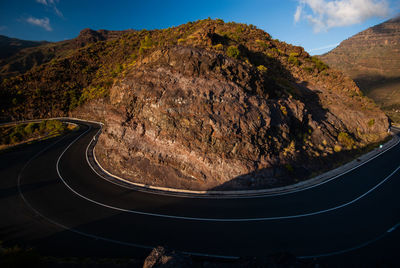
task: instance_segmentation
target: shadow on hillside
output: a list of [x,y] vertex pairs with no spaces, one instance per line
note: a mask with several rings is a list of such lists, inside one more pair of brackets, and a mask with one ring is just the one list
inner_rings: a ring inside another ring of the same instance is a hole
[[381,88],[385,87],[390,86],[400,85],[400,76],[398,77],[394,77],[388,78],[381,76],[378,75],[374,76],[360,77],[354,78],[354,80],[359,88],[366,94],[367,94],[371,91],[376,88]]
[[233,190],[249,190],[266,189],[286,186],[306,180],[334,169],[347,163],[353,160],[359,161],[357,158],[379,146],[382,142],[378,142],[362,148],[338,152],[324,156],[310,158],[303,155],[300,159],[291,165],[289,171],[287,165],[275,165],[270,168],[261,169],[250,173],[241,175],[230,180],[220,185],[208,190],[210,191]]
[[[273,164],[271,168],[263,169],[239,176],[225,183],[210,190],[254,189],[278,187],[288,185],[304,179],[310,177],[315,170],[328,170],[332,168],[332,162],[336,162],[340,159],[346,161],[346,157],[350,156],[349,152],[343,152],[325,157],[318,157],[310,159],[304,154],[293,161],[290,165],[279,163],[279,151],[271,147],[269,154],[275,155],[278,162]],[[269,69],[264,75],[265,82],[264,87],[269,101],[272,102],[288,98],[289,94],[295,99],[299,100],[305,104],[305,108],[311,116],[313,121],[320,123],[324,122],[327,118],[327,111],[321,104],[318,94],[320,91],[311,89],[307,82],[299,82],[292,76],[291,71],[282,65],[280,61],[261,52],[256,52],[249,50],[245,46],[240,46],[241,55],[247,57],[254,66],[264,65]],[[302,122],[288,111],[287,118],[284,119],[290,128],[289,139],[278,139],[284,143],[288,140],[296,140],[296,147],[300,148],[305,144],[304,133],[308,133],[310,128],[309,123],[309,118],[305,116]],[[271,121],[269,131],[270,136],[277,137],[281,135],[280,127],[282,119],[275,115],[281,112],[277,111],[275,114],[271,112]],[[222,43],[229,43],[227,40]]]
[[[268,153],[275,156],[276,162],[272,163],[270,168],[266,168],[236,177],[225,183],[210,190],[254,189],[280,187],[298,182],[335,168],[343,164],[368,151],[371,147],[359,149],[348,150],[322,156],[309,157],[305,152],[300,154],[287,163],[280,163],[279,154],[280,152],[272,146]],[[314,122],[321,123],[327,120],[327,111],[321,104],[319,96],[320,91],[311,88],[307,82],[299,82],[293,76],[290,69],[282,65],[280,61],[261,52],[255,52],[250,50],[243,46],[238,46],[242,57],[248,58],[253,65],[258,66],[262,65],[267,67],[267,71],[264,75],[264,95],[268,97],[268,101],[272,102],[288,98],[289,95],[305,104],[305,111],[306,109]],[[283,143],[283,147],[287,146],[288,140],[295,140],[296,144],[296,148],[302,148],[305,144],[304,133],[308,133],[310,129],[309,120],[306,115],[301,121],[288,112],[285,122],[289,127],[289,139],[281,139],[282,132],[280,130],[281,120],[279,116],[271,112],[271,121],[269,130],[269,134],[274,137],[278,137],[279,141]],[[232,40],[214,34],[215,43],[229,44]],[[260,95],[258,91],[250,93]],[[395,82],[395,80],[387,82]]]

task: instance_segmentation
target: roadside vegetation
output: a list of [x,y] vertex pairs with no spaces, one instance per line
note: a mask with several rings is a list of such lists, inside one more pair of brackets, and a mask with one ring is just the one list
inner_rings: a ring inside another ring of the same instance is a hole
[[6,148],[24,143],[47,138],[56,137],[76,128],[75,125],[65,123],[58,120],[46,120],[39,122],[35,122],[25,123],[14,125],[9,124],[9,125],[0,126],[0,150]]
[[5,247],[0,240],[0,267],[42,267],[43,262],[41,256],[37,254],[37,252],[30,248],[26,249],[20,247],[16,245],[12,247]]

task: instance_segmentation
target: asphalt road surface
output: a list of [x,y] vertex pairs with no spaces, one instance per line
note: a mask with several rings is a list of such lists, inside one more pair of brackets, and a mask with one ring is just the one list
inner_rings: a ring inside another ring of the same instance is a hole
[[195,198],[161,195],[132,190],[111,183],[98,176],[90,167],[86,159],[86,147],[99,129],[98,124],[80,123],[80,130],[64,136],[20,147],[0,155],[0,238],[7,246],[16,244],[32,246],[45,255],[99,257],[130,257],[145,256],[151,248],[161,245],[180,251],[194,254],[230,257],[251,256],[262,256],[279,252],[288,252],[302,258],[318,258],[326,262],[351,264],[400,263],[397,258],[400,247],[400,144],[395,146],[366,164],[332,181],[310,189],[282,195],[245,198]]

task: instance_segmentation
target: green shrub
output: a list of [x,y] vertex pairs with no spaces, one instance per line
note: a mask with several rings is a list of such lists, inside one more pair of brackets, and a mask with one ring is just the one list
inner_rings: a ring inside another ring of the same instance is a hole
[[309,66],[302,68],[309,73],[310,73],[310,74],[314,72],[314,68],[313,68]]
[[25,126],[24,131],[27,135],[29,135],[33,134],[36,129],[38,128],[38,124],[33,122],[32,122],[30,123],[29,123]]
[[123,68],[124,67],[120,64],[116,64],[118,65],[116,66],[111,74],[113,78],[114,76],[114,78],[116,77],[122,72]]
[[46,129],[46,124],[47,120],[43,120],[45,121],[41,121],[39,124],[39,131],[42,132]]
[[318,58],[319,57],[314,56],[311,58],[314,63],[315,63],[315,67],[317,68],[319,72],[323,71],[329,68],[329,66],[327,65]]
[[368,126],[371,127],[375,124],[375,120],[373,119],[372,119],[368,121]]
[[225,47],[221,44],[218,44],[214,46],[214,49],[219,50],[223,50],[224,48]]
[[63,133],[65,130],[66,129],[65,124],[60,121],[56,120],[48,120],[46,123],[46,130],[52,133]]
[[141,41],[141,45],[139,49],[139,53],[142,54],[146,51],[144,50],[150,49],[153,45],[154,44],[149,35],[147,35],[144,40]]
[[287,110],[285,106],[281,105],[280,108],[280,109],[282,113],[282,114],[286,116],[288,114]]
[[349,134],[344,132],[340,132],[338,136],[338,141],[343,145],[349,149],[351,149],[354,144],[355,143],[353,139]]
[[238,59],[240,55],[240,53],[239,49],[235,46],[229,46],[227,50],[227,54],[228,56],[233,58]]
[[342,149],[343,148],[339,145],[335,145],[334,147],[334,151],[336,152],[340,152]]
[[0,244],[0,267],[43,267],[43,262],[41,256],[37,252],[32,249],[24,249],[17,246],[12,247],[8,248],[4,247]]
[[299,54],[297,53],[291,53],[288,59],[288,62],[293,65],[298,66],[300,65],[300,63],[297,57],[298,57]]
[[23,137],[25,134],[25,126],[24,124],[20,124],[16,126],[14,130],[14,132],[21,134]]
[[268,68],[263,65],[260,65],[256,68],[260,71],[263,72],[267,72],[268,70]]
[[22,141],[23,137],[21,134],[22,133],[14,132],[10,134],[10,142],[11,144],[16,143]]
[[269,45],[264,41],[257,39],[256,42],[256,44],[260,46],[265,49],[268,49],[269,47]]

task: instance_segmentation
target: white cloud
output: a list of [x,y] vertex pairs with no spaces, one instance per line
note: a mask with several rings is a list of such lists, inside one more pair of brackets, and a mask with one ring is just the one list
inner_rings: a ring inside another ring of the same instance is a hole
[[319,51],[332,48],[336,47],[340,44],[338,43],[334,44],[333,44],[320,47],[316,48],[315,48],[308,50],[308,52],[312,52]]
[[52,31],[52,27],[51,27],[49,18],[46,17],[42,19],[34,18],[35,17],[30,17],[26,19],[27,22],[33,25],[38,26],[46,30],[47,31]]
[[303,7],[301,6],[303,5],[298,5],[296,11],[294,15],[294,20],[296,24],[299,20],[300,20]]
[[36,2],[44,5],[53,9],[56,14],[61,17],[63,17],[63,15],[59,9],[57,8],[56,3],[58,3],[58,0],[36,0]]
[[[387,0],[337,0],[333,1],[325,0],[298,0],[299,4],[294,15],[294,21],[297,22],[302,18],[306,18],[313,26],[315,32],[325,31],[331,28],[351,25],[362,22],[372,17],[386,17],[389,13],[389,6]],[[312,12],[307,12],[305,8]]]
[[36,2],[43,4],[47,6],[54,5],[56,1],[52,0],[36,0]]

